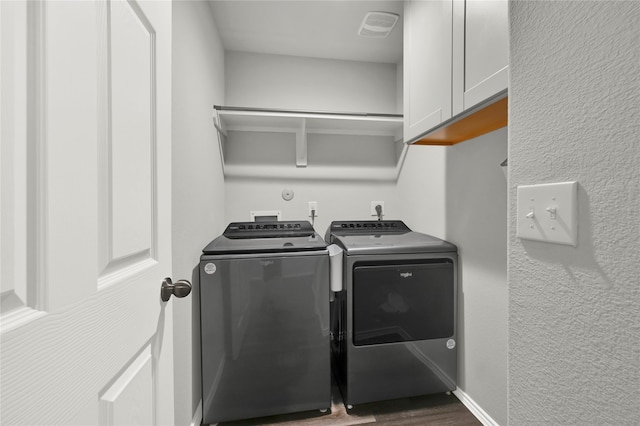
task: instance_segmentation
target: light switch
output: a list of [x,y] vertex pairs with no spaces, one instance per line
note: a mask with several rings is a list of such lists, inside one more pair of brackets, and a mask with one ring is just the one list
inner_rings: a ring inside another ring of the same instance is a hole
[[517,188],[517,238],[577,246],[577,182],[564,182],[559,183],[519,186]]

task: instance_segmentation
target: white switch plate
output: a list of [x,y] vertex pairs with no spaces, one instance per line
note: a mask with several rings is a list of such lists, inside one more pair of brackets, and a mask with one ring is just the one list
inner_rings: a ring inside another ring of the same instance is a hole
[[519,186],[517,188],[517,231],[516,236],[522,239],[526,239],[573,246],[577,246],[577,182],[564,182],[559,183]]

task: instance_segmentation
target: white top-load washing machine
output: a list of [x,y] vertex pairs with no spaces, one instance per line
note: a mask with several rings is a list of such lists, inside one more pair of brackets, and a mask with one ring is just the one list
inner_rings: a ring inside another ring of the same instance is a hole
[[329,258],[326,242],[315,233],[308,221],[295,222],[257,222],[231,223],[223,234],[204,248],[200,263],[200,293],[203,418],[205,424],[316,409],[324,411],[330,408],[331,398],[329,307]]
[[328,242],[340,246],[344,252],[343,264],[344,282],[343,290],[337,293],[331,307],[332,351],[334,358],[334,370],[347,408],[361,403],[451,391],[456,388],[457,372],[456,322],[457,308],[458,255],[456,246],[433,236],[411,231],[402,221],[348,221],[332,222],[325,237]]

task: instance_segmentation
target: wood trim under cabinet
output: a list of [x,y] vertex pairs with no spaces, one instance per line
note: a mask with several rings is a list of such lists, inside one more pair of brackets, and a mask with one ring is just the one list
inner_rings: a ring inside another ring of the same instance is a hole
[[440,128],[413,142],[416,145],[433,145],[448,146],[463,142],[501,128],[507,126],[508,122],[508,97],[503,98],[480,109],[466,116],[456,120]]

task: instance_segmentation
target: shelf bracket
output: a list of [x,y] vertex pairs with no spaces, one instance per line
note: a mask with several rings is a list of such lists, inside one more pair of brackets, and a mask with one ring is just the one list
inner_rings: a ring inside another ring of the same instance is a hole
[[223,123],[222,122],[218,113],[218,111],[214,110],[213,117],[213,123],[216,130],[216,134],[218,142],[218,146],[220,155],[221,164],[223,172],[225,171],[225,161],[224,156],[227,133]]
[[298,128],[296,132],[296,167],[307,167],[307,140],[306,123],[306,119],[302,119]]
[[224,124],[220,118],[220,115],[216,109],[214,109],[213,114],[213,120],[214,126],[218,132],[226,137],[227,136],[227,132],[225,127]]

